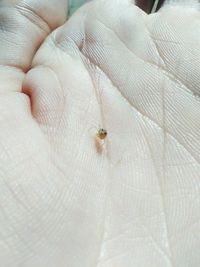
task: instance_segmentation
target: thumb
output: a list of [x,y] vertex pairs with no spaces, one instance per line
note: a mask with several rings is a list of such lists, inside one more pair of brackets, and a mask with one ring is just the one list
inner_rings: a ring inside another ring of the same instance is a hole
[[21,91],[21,86],[24,74],[29,69],[34,55],[41,44],[46,37],[51,31],[64,23],[66,19],[68,0],[45,0],[41,1],[33,0],[27,0],[23,1],[17,0],[3,0],[0,4],[0,77],[1,81],[0,88],[0,93],[10,91],[8,90],[17,91]]

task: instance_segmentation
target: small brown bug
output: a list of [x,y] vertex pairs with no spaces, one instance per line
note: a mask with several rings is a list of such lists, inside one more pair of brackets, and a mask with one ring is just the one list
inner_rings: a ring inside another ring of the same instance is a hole
[[101,128],[97,131],[96,135],[99,139],[104,140],[107,136],[107,131],[105,129]]

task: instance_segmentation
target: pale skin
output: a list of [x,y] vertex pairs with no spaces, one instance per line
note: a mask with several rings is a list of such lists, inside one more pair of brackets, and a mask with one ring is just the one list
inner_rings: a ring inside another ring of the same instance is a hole
[[[167,5],[156,14],[147,15],[130,1],[100,0],[89,4],[76,13],[66,24],[67,0],[42,0],[12,1],[4,0],[0,4],[0,196],[0,265],[4,267],[169,267],[200,267],[200,261],[200,88],[200,10],[193,0],[188,4]],[[98,150],[95,144],[98,133],[98,125],[107,132],[102,149]]]

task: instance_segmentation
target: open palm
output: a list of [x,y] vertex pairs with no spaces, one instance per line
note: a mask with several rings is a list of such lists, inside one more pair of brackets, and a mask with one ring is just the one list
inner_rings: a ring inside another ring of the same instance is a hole
[[[200,222],[200,123],[199,72],[200,14],[196,7],[169,5],[152,15],[147,15],[128,0],[124,1],[94,1],[85,6],[64,24],[66,1],[54,0],[47,0],[35,5],[33,1],[17,5],[13,9],[11,0],[1,9],[6,19],[6,23],[1,25],[0,64],[0,179],[0,261],[3,267],[114,267],[176,267],[198,267],[200,263]],[[103,142],[95,136],[100,127],[106,129],[108,134]]]

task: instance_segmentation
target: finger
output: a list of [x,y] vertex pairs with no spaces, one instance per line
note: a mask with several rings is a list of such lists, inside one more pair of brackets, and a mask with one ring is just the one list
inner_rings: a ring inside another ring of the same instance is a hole
[[[33,61],[32,69],[29,71],[23,84],[23,92],[29,95],[31,99],[32,109],[33,115],[44,130],[51,128],[55,129],[57,133],[66,126],[67,117],[70,110],[76,110],[76,116],[83,119],[87,118],[90,123],[87,128],[90,128],[96,126],[104,127],[103,123],[94,118],[90,117],[91,113],[91,108],[96,104],[99,106],[100,95],[103,89],[98,83],[99,77],[98,68],[90,70],[88,65],[92,66],[82,55],[81,47],[84,46],[85,39],[83,26],[85,23],[85,14],[88,12],[89,6],[85,6],[80,10],[62,27],[58,29],[49,36],[39,50]],[[127,0],[126,2],[122,2],[118,1],[118,5],[125,9],[128,7],[131,1]],[[102,6],[102,2],[94,1],[89,5],[94,6],[94,10],[98,10],[98,6]],[[107,8],[108,12],[112,7],[112,3],[107,3]],[[72,106],[77,104],[75,103],[80,103],[77,108]],[[70,109],[65,105],[70,102]],[[94,114],[98,113],[96,110],[92,113]],[[59,119],[62,116],[66,116],[65,118]],[[77,111],[78,109],[80,113],[78,115]],[[91,101],[94,103],[90,106]],[[93,74],[96,76],[94,80]]]
[[[80,136],[87,132],[89,133],[88,129],[92,126],[97,126],[98,124],[95,118],[98,111],[98,101],[94,93],[92,78],[82,60],[80,51],[78,47],[72,39],[65,40],[66,35],[63,33],[68,30],[73,34],[76,33],[73,38],[78,38],[78,42],[81,42],[81,35],[78,34],[80,25],[83,21],[83,17],[79,16],[78,23],[74,19],[75,15],[66,25],[58,29],[47,38],[45,42],[39,50],[33,61],[32,69],[27,74],[23,86],[23,92],[30,96],[32,109],[32,113],[42,129],[56,146],[57,150],[63,139],[67,138],[68,143],[74,147],[69,151],[76,151],[76,145],[73,140],[80,140]],[[68,127],[76,129],[71,137],[69,135],[69,131]],[[71,143],[69,139],[73,138]]]
[[0,78],[4,77],[4,83],[0,88],[1,93],[3,89],[3,85],[5,91],[7,82],[9,82],[12,78],[15,82],[14,90],[20,90],[20,83],[23,76],[23,72],[25,72],[29,69],[33,56],[42,42],[51,31],[62,24],[63,24],[66,19],[67,9],[67,0],[45,0],[41,1],[31,0],[22,1],[16,0],[3,0],[0,4]]

